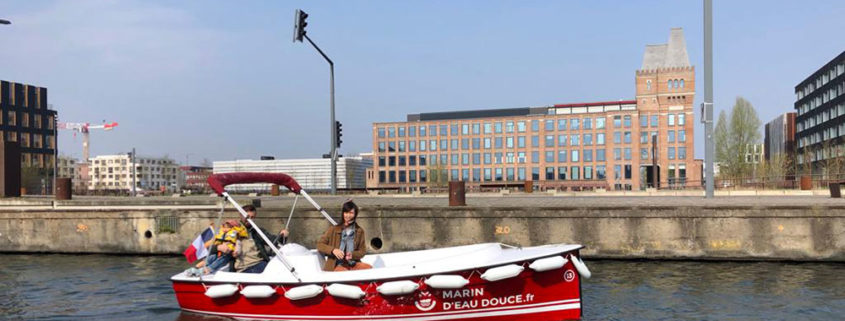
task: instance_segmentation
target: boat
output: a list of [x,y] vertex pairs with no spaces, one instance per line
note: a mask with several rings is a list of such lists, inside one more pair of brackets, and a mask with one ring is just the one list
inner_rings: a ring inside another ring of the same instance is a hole
[[[224,272],[198,277],[183,272],[170,277],[180,309],[190,312],[239,319],[299,320],[563,320],[580,319],[582,314],[581,279],[590,277],[590,271],[580,257],[581,244],[555,244],[527,247],[517,247],[499,243],[487,243],[392,253],[369,253],[361,261],[373,265],[372,269],[337,272],[323,272],[324,257],[317,252],[296,244],[289,244],[279,247],[273,246],[265,234],[259,233],[275,254],[263,272],[256,274]],[[249,220],[244,210],[224,189],[226,185],[244,183],[272,183],[285,187],[298,197],[302,196],[332,224],[337,224],[324,208],[320,207],[292,177],[279,173],[227,173],[212,175],[207,179],[211,188],[235,207],[241,216]]]

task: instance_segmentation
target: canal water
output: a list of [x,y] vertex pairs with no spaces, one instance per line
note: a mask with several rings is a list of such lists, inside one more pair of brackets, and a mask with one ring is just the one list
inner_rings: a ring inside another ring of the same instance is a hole
[[[758,262],[603,261],[588,261],[594,277],[583,282],[583,298],[584,320],[845,320],[845,264]],[[168,278],[187,267],[183,257],[104,256],[100,255],[20,255],[0,254],[0,320],[201,320],[208,321],[222,319],[180,312]]]

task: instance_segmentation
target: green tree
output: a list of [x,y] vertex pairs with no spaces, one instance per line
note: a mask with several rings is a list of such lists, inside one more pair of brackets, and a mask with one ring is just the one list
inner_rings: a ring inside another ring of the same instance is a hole
[[720,164],[720,175],[733,178],[750,176],[753,164],[746,162],[745,156],[747,151],[761,140],[760,128],[761,122],[752,104],[741,97],[737,97],[735,104],[732,108],[729,115],[721,110],[714,132],[714,138],[716,146],[716,159]]

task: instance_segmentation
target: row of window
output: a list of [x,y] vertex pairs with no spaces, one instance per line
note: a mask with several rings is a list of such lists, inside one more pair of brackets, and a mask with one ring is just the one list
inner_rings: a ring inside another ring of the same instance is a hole
[[798,142],[798,147],[801,148],[811,145],[821,143],[821,142],[840,137],[845,136],[845,123],[842,123],[836,126],[832,126],[819,132],[814,133],[804,137],[800,138]]
[[[492,122],[465,124],[454,123],[450,125],[445,124],[422,126],[377,127],[377,138],[409,137],[444,136],[472,135],[500,133],[526,132],[528,121],[505,121],[503,122]],[[594,118],[549,119],[542,121],[544,131],[556,131],[588,129],[602,129],[606,128],[605,117]],[[631,115],[617,115],[612,118],[614,128],[631,128]],[[668,126],[675,126],[677,117],[677,125],[681,126],[685,124],[685,113],[667,114]],[[658,127],[658,115],[641,115],[641,127],[648,127],[650,118],[650,126]],[[541,120],[530,120],[531,132],[540,132]]]
[[[444,139],[439,140],[401,141],[379,141],[377,145],[378,152],[400,152],[433,151],[462,150],[471,150],[513,148],[526,148],[526,136],[482,138]],[[595,138],[595,145],[605,145],[605,133],[592,134],[555,135],[544,135],[543,140],[543,147],[592,146]],[[686,142],[686,135],[685,130],[668,130],[666,139],[667,143]],[[613,144],[632,144],[632,135],[631,131],[619,132],[613,132]],[[651,143],[650,137],[657,136],[658,131],[642,131],[640,135],[640,143],[645,144]],[[541,147],[540,136],[530,136],[531,140],[530,147]]]
[[830,87],[828,90],[823,91],[813,98],[802,104],[798,107],[797,112],[799,116],[809,112],[817,108],[842,95],[845,95],[845,80],[835,86]]
[[[667,89],[671,90],[672,89],[676,89],[683,88],[685,87],[685,83],[684,79],[669,79],[671,80],[667,80]],[[651,80],[647,80],[646,83],[647,90],[651,90],[652,83]]]
[[825,85],[830,81],[834,80],[836,77],[840,76],[845,73],[845,61],[829,68],[828,70],[816,78],[814,82],[810,82],[802,88],[796,91],[796,101],[800,100],[809,95],[818,88],[819,88]]
[[[441,165],[479,165],[525,163],[529,161],[525,152],[513,152],[499,153],[464,153],[398,156],[378,156],[378,166],[381,167],[438,165],[438,161]],[[544,152],[542,160],[547,163],[586,162],[603,162],[607,161],[606,149],[577,149],[575,150],[568,150],[548,151]],[[686,160],[686,147],[673,147],[665,149],[665,157],[670,160]],[[632,148],[613,148],[613,160],[632,160]],[[651,160],[651,149],[640,148],[640,160]],[[531,152],[530,163],[540,163],[541,157],[540,152]]]
[[[15,106],[38,108],[41,106],[41,88],[37,87],[32,87],[28,85],[9,83],[8,90],[5,94],[0,86],[0,102],[2,102],[5,95],[9,98],[9,104]],[[22,97],[17,97],[15,87],[21,88]],[[30,88],[34,88],[33,95],[33,99],[29,99],[28,92],[30,92]]]
[[[17,111],[7,111],[6,116],[6,125],[13,126],[18,126]],[[23,128],[30,128],[30,113],[22,112],[21,117],[20,126]],[[39,114],[35,114],[32,118],[33,122],[32,123],[33,128],[40,129],[43,127],[42,116]],[[52,130],[53,128],[53,117],[47,117],[47,129]],[[4,124],[3,117],[0,117],[0,124]]]
[[819,113],[813,117],[806,117],[803,121],[797,122],[796,130],[799,134],[805,130],[808,130],[818,125],[820,125],[828,121],[836,118],[840,116],[845,115],[845,103],[840,103],[829,108]]
[[46,148],[50,149],[54,148],[54,142],[53,135],[45,135],[29,133],[21,133],[13,131],[8,131],[4,133],[4,131],[0,130],[0,142],[2,142],[5,136],[5,141],[14,142],[20,141],[21,147],[28,148]]
[[[519,168],[497,168],[450,170],[419,170],[379,171],[379,183],[423,183],[428,181],[430,176],[433,181],[438,180],[438,176],[443,178],[442,181],[453,180],[477,182],[510,181],[525,181],[528,168]],[[604,165],[596,166],[546,167],[543,178],[548,181],[557,180],[606,180],[606,169]],[[540,167],[532,167],[531,172],[531,180],[539,181],[541,177]]]

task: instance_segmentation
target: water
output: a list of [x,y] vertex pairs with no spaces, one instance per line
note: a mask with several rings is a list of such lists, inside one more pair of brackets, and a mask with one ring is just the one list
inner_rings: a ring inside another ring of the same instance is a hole
[[[594,277],[583,283],[584,320],[842,320],[845,316],[845,264],[794,263],[676,262],[640,261],[588,261]],[[0,255],[0,320],[200,320],[209,321],[222,319],[180,312],[168,278],[187,267],[183,257],[159,257],[79,255]]]

